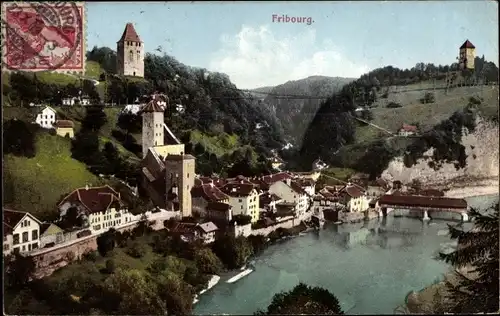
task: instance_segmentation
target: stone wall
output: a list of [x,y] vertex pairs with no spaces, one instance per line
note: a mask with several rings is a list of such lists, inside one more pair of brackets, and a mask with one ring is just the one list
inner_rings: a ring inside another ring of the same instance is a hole
[[[41,249],[30,254],[36,263],[37,270],[34,276],[36,278],[41,278],[50,275],[58,269],[65,266],[72,261],[81,259],[84,254],[98,250],[97,249],[97,239],[100,234],[98,234],[87,236],[77,239],[76,236],[76,232],[72,232],[65,243],[58,244],[50,248]],[[154,230],[159,230],[164,229],[164,221],[172,217],[176,217],[179,215],[175,212],[148,213],[148,219]],[[120,232],[131,231],[139,222],[133,222],[128,225],[117,228],[115,230]]]
[[264,228],[256,229],[257,230],[252,230],[252,235],[262,235],[266,236],[268,235],[279,228],[285,228],[287,229],[292,228],[301,223],[299,221],[295,219],[291,219],[286,221],[278,223],[278,224]]

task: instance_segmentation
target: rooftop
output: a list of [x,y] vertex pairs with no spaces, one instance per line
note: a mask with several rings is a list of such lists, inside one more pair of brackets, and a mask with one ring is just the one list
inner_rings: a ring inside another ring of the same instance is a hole
[[137,42],[142,42],[134,28],[133,24],[129,22],[129,23],[126,24],[125,29],[119,41],[120,42],[128,41]]

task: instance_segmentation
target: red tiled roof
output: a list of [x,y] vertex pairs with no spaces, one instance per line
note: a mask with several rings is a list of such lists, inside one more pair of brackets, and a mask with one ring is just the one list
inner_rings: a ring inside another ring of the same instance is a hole
[[210,202],[218,202],[220,201],[229,199],[229,196],[227,195],[217,187],[214,185],[210,183],[193,187],[191,190],[191,197],[194,198],[199,198],[201,197]]
[[140,113],[161,112],[163,113],[165,109],[159,104],[157,99],[154,99],[144,105],[140,111]]
[[138,42],[142,42],[139,37],[132,23],[127,23],[124,31],[121,38],[120,38],[119,42],[127,41]]
[[460,48],[460,49],[469,48],[475,48],[475,46],[467,39]]
[[363,193],[363,192],[358,186],[354,185],[347,185],[339,191],[339,194],[346,194],[354,198],[360,197]]
[[66,202],[79,202],[87,209],[89,213],[93,213],[106,211],[111,205],[112,203],[117,202],[121,204],[121,200],[118,193],[109,186],[107,184],[106,186],[89,188],[81,188],[74,191],[60,202],[59,205],[60,206]]
[[263,176],[260,180],[269,185],[279,181],[283,181],[291,178],[291,175],[285,172],[281,172],[279,173]]
[[172,232],[184,234],[187,233],[192,233],[195,228],[196,228],[196,224],[194,223],[177,223],[171,230]]
[[417,131],[417,127],[412,125],[403,124],[400,130],[403,130],[409,132],[415,132]]
[[384,195],[379,198],[379,204],[385,204],[401,206],[427,207],[431,208],[433,207],[442,208],[467,209],[467,201],[463,199],[450,198],[440,197],[414,196],[406,195]]
[[[4,228],[3,235],[5,236],[12,233],[16,225],[24,218],[26,214],[30,214],[29,213],[20,211],[10,210],[12,209],[3,208],[3,230]],[[40,222],[36,218],[32,216],[32,218],[40,224]]]
[[298,182],[294,181],[292,181],[290,182],[290,186],[296,193],[303,194],[307,194],[307,193]]
[[222,191],[230,196],[234,196],[238,197],[247,196],[255,189],[255,185],[247,183],[228,183],[221,188]]
[[69,120],[58,120],[55,122],[55,126],[58,128],[73,128],[74,126],[73,122]]
[[236,176],[238,177],[230,178],[226,179],[226,183],[241,183],[248,184],[252,184],[254,183],[247,178],[241,175]]

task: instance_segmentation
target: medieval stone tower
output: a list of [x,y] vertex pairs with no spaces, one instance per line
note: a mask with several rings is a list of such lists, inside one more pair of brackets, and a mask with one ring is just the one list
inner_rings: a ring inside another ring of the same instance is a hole
[[463,45],[459,48],[459,68],[462,70],[468,69],[470,70],[474,70],[475,66],[475,46],[468,40],[466,40]]
[[192,216],[192,208],[191,189],[193,188],[195,180],[195,156],[182,154],[180,155],[169,155],[165,158],[166,180],[166,187],[167,193],[172,187],[176,187],[176,192],[178,200],[179,210],[184,218],[185,217]]
[[117,73],[121,75],[139,77],[144,77],[144,45],[137,34],[132,23],[127,23],[121,38],[117,43]]
[[157,146],[164,146],[164,108],[159,104],[158,100],[155,96],[151,101],[144,106],[141,111],[142,115],[142,144],[143,158],[145,158],[149,149],[149,148]]

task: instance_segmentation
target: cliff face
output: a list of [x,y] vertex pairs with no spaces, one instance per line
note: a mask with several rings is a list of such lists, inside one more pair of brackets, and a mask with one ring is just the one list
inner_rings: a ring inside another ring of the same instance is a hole
[[491,179],[495,178],[498,182],[499,170],[499,128],[498,123],[477,119],[475,131],[472,133],[463,132],[462,140],[462,144],[465,148],[467,156],[467,167],[457,170],[453,163],[443,163],[437,171],[429,166],[429,162],[432,156],[434,148],[426,152],[424,158],[418,160],[418,163],[408,169],[404,164],[402,157],[398,157],[390,162],[389,166],[382,174],[382,178],[388,180],[399,180],[405,183],[409,183],[414,179],[418,179],[422,184],[429,185],[440,185],[453,186],[459,182],[471,180],[473,181]]

